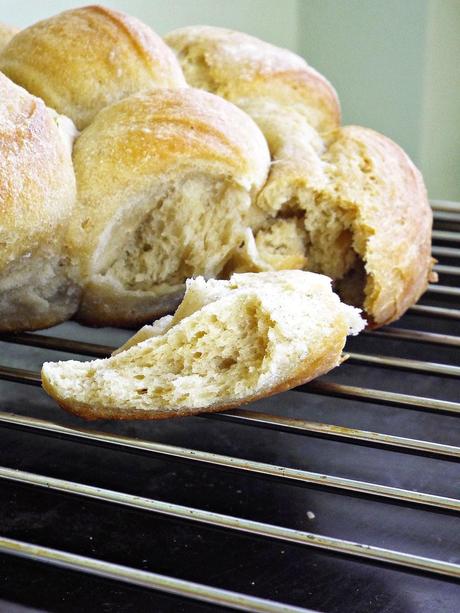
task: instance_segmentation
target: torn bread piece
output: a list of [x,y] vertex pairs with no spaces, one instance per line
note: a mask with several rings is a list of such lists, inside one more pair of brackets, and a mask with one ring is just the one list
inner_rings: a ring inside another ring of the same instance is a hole
[[205,280],[201,277],[188,280],[185,297],[173,317],[167,315],[152,326],[146,326],[111,357],[87,362],[69,361],[44,363],[42,373],[43,388],[65,409],[87,419],[158,419],[227,409],[285,390],[313,379],[340,364],[347,334],[358,334],[365,325],[358,309],[345,305],[331,289],[330,279],[322,275],[301,271],[235,274],[228,280]]

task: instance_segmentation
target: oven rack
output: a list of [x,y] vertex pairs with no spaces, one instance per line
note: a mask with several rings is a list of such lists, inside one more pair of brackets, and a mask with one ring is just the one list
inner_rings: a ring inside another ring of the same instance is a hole
[[[318,486],[345,496],[356,495],[440,513],[458,513],[460,509],[460,478],[457,498],[328,474],[157,442],[147,439],[105,432],[96,428],[70,426],[58,421],[16,414],[7,410],[0,412],[0,427],[12,428],[35,435],[78,441],[85,444],[210,466],[236,473],[265,477],[306,486]],[[0,468],[0,480],[63,493],[80,498],[94,499],[109,505],[120,505],[197,524],[317,549],[437,577],[460,580],[460,551],[456,561],[428,557],[258,521],[89,485],[5,466]],[[432,201],[436,228],[433,233],[433,255],[441,260],[435,267],[440,276],[440,283],[429,287],[424,297],[432,302],[412,307],[401,323],[363,334],[363,338],[417,347],[424,344],[453,351],[460,347],[460,336],[430,330],[433,319],[447,324],[460,318],[460,309],[457,304],[460,288],[453,285],[460,272],[460,248],[450,246],[460,242],[460,232],[455,229],[460,220],[460,203]],[[157,591],[221,607],[250,611],[310,611],[305,608],[117,564],[6,537],[0,537],[0,552]],[[256,428],[276,430],[302,436],[314,437],[435,458],[440,461],[459,461],[460,444],[454,445],[313,421],[260,411],[249,408],[202,416],[200,418]],[[414,416],[421,412],[455,416],[460,412],[460,401],[321,380],[298,388],[303,393],[413,410]],[[362,350],[348,352],[348,364],[453,379],[460,378],[460,365]],[[0,336],[0,340],[8,346],[18,345],[94,357],[106,357],[115,347],[39,333]],[[9,366],[3,354],[0,367],[0,380],[40,387],[40,374],[36,371]],[[405,327],[412,318],[425,322],[428,329]]]

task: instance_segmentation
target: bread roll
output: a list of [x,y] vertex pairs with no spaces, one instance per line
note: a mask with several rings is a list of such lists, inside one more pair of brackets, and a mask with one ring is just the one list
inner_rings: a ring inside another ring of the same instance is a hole
[[[258,205],[269,213],[269,218],[255,233],[255,242],[260,247],[257,255],[271,265],[270,257],[286,245],[286,236],[264,249],[265,236],[273,235],[273,228],[288,221],[299,224],[299,212],[304,220],[299,232],[305,244],[306,268],[332,277],[343,300],[365,309],[370,326],[378,327],[399,318],[425,291],[429,280],[437,279],[432,273],[431,242],[432,214],[421,174],[401,148],[391,140],[372,130],[357,126],[347,126],[330,133],[326,148],[317,160],[322,166],[322,177],[304,177],[287,164],[284,172],[273,173],[258,201]],[[292,252],[292,246],[284,249],[284,257]]]
[[[273,161],[269,178],[257,201],[257,206],[252,212],[252,233],[247,233],[245,243],[233,262],[233,270],[252,271],[299,267],[332,276],[344,301],[365,308],[370,326],[377,327],[397,319],[421,296],[432,276],[431,241],[432,215],[422,177],[406,154],[391,140],[371,130],[357,126],[339,127],[338,102],[322,78],[307,77],[309,67],[300,68],[302,60],[287,52],[242,34],[218,28],[190,27],[175,31],[166,36],[166,40],[176,51],[190,85],[204,88],[232,100],[252,116],[263,132],[269,144]],[[287,61],[299,66],[299,70],[288,70]]]
[[5,47],[17,32],[19,32],[19,29],[5,24],[0,22],[0,51]]
[[101,111],[90,126],[83,131],[74,148],[74,163],[78,187],[78,203],[69,234],[73,251],[80,259],[85,288],[78,318],[92,325],[138,325],[174,309],[182,297],[186,278],[200,274],[210,278],[218,275],[243,239],[247,224],[246,218],[252,201],[266,179],[270,162],[269,152],[262,134],[252,120],[235,106],[212,94],[190,88],[173,90],[160,89],[134,95]]
[[44,103],[13,83],[0,72],[0,311],[0,331],[19,331],[48,327],[69,318],[76,311],[79,293],[74,271],[65,249],[63,236],[75,203],[76,191],[71,156],[71,143],[75,129],[70,121],[47,108]]
[[228,409],[303,383],[328,371],[339,364],[347,334],[357,334],[364,324],[357,310],[340,302],[338,296],[331,291],[330,280],[323,276],[300,271],[235,275],[228,281],[196,279],[188,281],[185,297],[174,317],[166,317],[151,327],[147,327],[111,358],[85,362],[71,361],[43,364],[42,376],[44,389],[65,409],[87,419],[158,419]]
[[172,52],[150,28],[135,18],[120,12],[99,6],[90,6],[64,12],[35,24],[21,31],[0,55],[0,70],[31,93],[40,97],[53,109],[70,117],[80,130],[88,125],[100,109],[135,92],[152,87],[183,87],[185,83],[181,70]]
[[268,116],[276,111],[284,113],[287,108],[296,109],[313,127],[321,132],[326,132],[337,127],[340,123],[340,107],[336,92],[330,83],[319,73],[307,64],[305,60],[289,50],[279,48],[246,34],[222,28],[203,26],[191,26],[176,30],[166,35],[165,40],[176,52],[188,83],[194,87],[204,89],[223,97],[244,108],[248,104],[256,99],[259,110],[267,103],[270,107]]

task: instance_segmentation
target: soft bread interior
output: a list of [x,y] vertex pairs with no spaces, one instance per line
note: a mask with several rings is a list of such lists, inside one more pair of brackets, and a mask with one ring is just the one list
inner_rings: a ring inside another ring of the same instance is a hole
[[235,275],[228,281],[196,279],[188,281],[186,294],[174,317],[163,318],[153,326],[147,326],[109,359],[83,363],[74,361],[45,364],[43,368],[43,385],[64,407],[86,416],[117,415],[146,412],[162,417],[231,405],[294,383],[319,375],[340,363],[342,349],[348,333],[357,334],[365,324],[356,309],[343,304],[331,290],[327,277],[299,271],[286,272]]
[[239,104],[251,115],[266,136],[273,160],[269,178],[257,201],[257,207],[252,212],[253,246],[248,246],[248,236],[242,249],[233,261],[236,270],[259,270],[301,268],[329,276],[335,281],[336,287],[351,304],[362,307],[365,290],[366,278],[363,274],[365,263],[367,237],[359,223],[359,205],[343,201],[336,191],[335,186],[348,179],[342,176],[340,166],[341,154],[331,155],[327,142],[308,122],[299,107],[284,107],[266,98],[240,99]]
[[[336,290],[349,304],[366,307],[366,300],[373,290],[372,272],[367,268],[367,244],[374,230],[363,224],[360,216],[364,201],[369,196],[364,189],[357,191],[357,201],[351,201],[342,197],[340,191],[342,185],[354,180],[364,182],[354,171],[344,175],[341,151],[330,151],[329,146],[295,109],[285,110],[280,109],[273,115],[273,104],[253,102],[244,104],[267,137],[273,159],[270,175],[251,213],[253,240],[247,234],[244,244],[232,261],[235,271],[249,270],[256,271],[298,268],[326,275],[333,279]],[[365,177],[367,170],[357,152],[353,161]]]
[[160,294],[166,285],[172,292],[189,277],[195,275],[215,276],[221,271],[232,252],[242,241],[244,229],[244,218],[250,205],[250,196],[244,189],[224,177],[196,173],[185,176],[180,183],[173,182],[144,207],[145,212],[134,226],[123,224],[115,241],[118,247],[112,254],[113,259],[107,263],[101,275],[117,280],[127,290],[156,291]]
[[[260,258],[275,269],[298,267],[329,276],[336,282],[342,282],[336,286],[346,289],[348,298],[355,293],[355,288],[348,288],[350,274],[362,269],[365,256],[365,248],[357,238],[362,238],[362,234],[356,231],[356,208],[351,206],[343,206],[341,202],[306,190],[299,190],[296,198],[291,199],[283,206],[275,218],[269,218],[255,233],[255,242]],[[359,301],[364,289],[358,288],[359,295],[354,297],[350,304],[363,305]]]

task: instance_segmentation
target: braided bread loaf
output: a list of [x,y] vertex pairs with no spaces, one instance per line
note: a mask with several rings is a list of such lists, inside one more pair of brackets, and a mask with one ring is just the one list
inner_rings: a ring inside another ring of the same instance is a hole
[[[137,325],[174,308],[182,297],[187,276],[228,277],[234,272],[256,272],[300,268],[329,275],[344,301],[364,308],[370,325],[379,326],[398,318],[424,291],[431,274],[430,242],[432,217],[421,175],[397,144],[371,130],[355,126],[341,127],[338,97],[330,83],[297,55],[241,33],[210,27],[183,28],[166,36],[166,44],[147,26],[128,15],[100,7],[87,7],[63,13],[18,32],[0,53],[0,70],[56,110],[69,116],[82,131],[73,148],[73,162],[77,185],[76,206],[69,206],[73,169],[50,155],[50,189],[58,183],[69,191],[53,221],[46,225],[52,239],[34,227],[56,200],[35,193],[41,178],[29,182],[35,210],[29,218],[31,245],[39,235],[41,248],[57,255],[58,263],[30,286],[47,287],[44,307],[49,309],[49,317],[26,317],[30,302],[20,309],[20,293],[7,308],[18,312],[15,320],[4,317],[4,329],[23,329],[50,325],[77,312],[78,319],[94,325]],[[53,308],[62,300],[62,272],[81,299],[62,308]],[[34,161],[17,166],[16,181],[28,180]],[[60,129],[41,133],[44,148],[50,147]],[[33,277],[41,266],[34,256],[25,267]],[[0,193],[8,193],[6,173],[0,179]],[[4,250],[9,263],[23,256]],[[21,138],[18,132],[8,137],[16,148]],[[40,140],[37,133],[26,137],[38,141],[26,151],[29,155]],[[21,206],[30,210],[26,189]],[[47,163],[38,152],[38,168]],[[52,116],[41,102],[44,116]],[[24,114],[12,121],[26,122]]]

